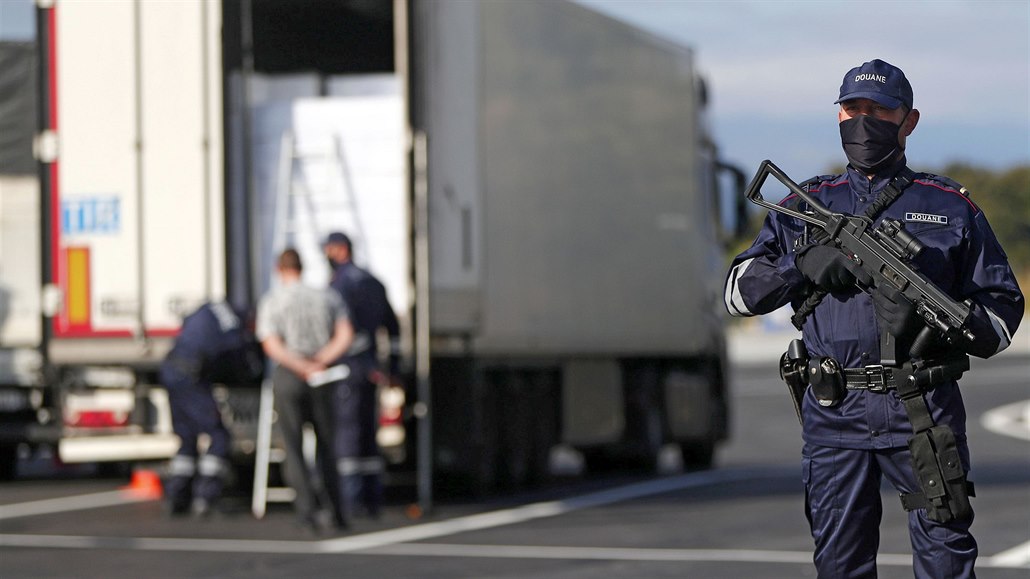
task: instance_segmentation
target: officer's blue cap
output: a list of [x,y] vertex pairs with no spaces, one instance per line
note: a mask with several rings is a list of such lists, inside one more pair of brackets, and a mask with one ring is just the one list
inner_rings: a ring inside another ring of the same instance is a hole
[[891,109],[895,109],[903,104],[910,110],[913,105],[913,92],[910,84],[902,70],[882,60],[876,59],[850,70],[845,76],[841,85],[839,99],[834,103],[840,103],[847,100],[859,98],[865,98],[873,100]]
[[324,245],[337,244],[347,245],[345,246],[351,247],[351,241],[349,237],[345,234],[341,232],[333,232],[328,235]]

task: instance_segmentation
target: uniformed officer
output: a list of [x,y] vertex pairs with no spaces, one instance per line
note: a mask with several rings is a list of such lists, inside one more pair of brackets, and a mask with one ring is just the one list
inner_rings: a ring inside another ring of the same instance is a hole
[[[181,440],[180,448],[170,462],[166,493],[170,514],[183,514],[191,510],[198,516],[207,515],[221,495],[225,478],[229,471],[230,435],[223,422],[211,389],[214,383],[239,384],[256,382],[260,379],[263,367],[257,344],[246,327],[245,317],[224,302],[206,303],[185,318],[173,347],[160,367],[160,378],[168,392],[174,432]],[[198,449],[198,437],[206,433],[210,442],[202,455]]]
[[[358,513],[359,504],[368,516],[378,517],[383,499],[382,476],[385,467],[376,440],[377,425],[377,384],[393,383],[398,374],[399,348],[399,327],[397,319],[388,301],[384,285],[370,273],[352,262],[352,242],[345,233],[335,232],[329,235],[325,244],[325,252],[333,271],[330,286],[339,292],[351,313],[355,332],[354,342],[342,360],[351,370],[349,377],[337,391],[336,418],[338,468],[343,479],[344,499],[351,513]],[[385,330],[390,340],[389,375],[384,375],[379,368],[376,336],[380,329]]]
[[[831,358],[842,368],[839,399],[817,398],[809,385],[800,404],[804,441],[802,464],[807,514],[815,544],[814,560],[820,577],[875,577],[881,512],[880,481],[883,476],[905,497],[916,577],[972,577],[978,546],[969,531],[972,509],[929,511],[928,494],[914,472],[923,468],[912,441],[930,432],[926,425],[936,425],[954,442],[956,460],[941,461],[940,468],[970,469],[963,402],[955,376],[934,379],[911,397],[898,395],[902,389],[893,378],[903,362],[933,365],[932,355],[946,360],[965,359],[966,353],[987,359],[1008,346],[1023,316],[1024,299],[1005,255],[980,208],[957,183],[940,176],[913,173],[906,168],[905,145],[921,117],[913,105],[913,91],[902,70],[881,60],[874,60],[848,71],[840,88],[838,122],[848,166],[844,174],[817,178],[803,184],[819,202],[836,212],[899,220],[927,247],[913,261],[920,271],[956,301],[972,300],[972,311],[968,326],[977,339],[962,344],[960,352],[941,344],[923,360],[905,354],[922,325],[911,302],[897,292],[870,295],[856,289],[856,281],[869,282],[868,275],[834,246],[821,243],[812,227],[788,215],[771,211],[753,245],[733,260],[726,283],[725,304],[732,316],[767,314],[788,303],[796,310],[816,286],[830,292],[803,323],[802,338],[810,359]],[[884,207],[869,209],[891,185],[901,193]],[[960,485],[948,489],[956,497],[969,490],[963,477]],[[798,199],[788,197],[780,205],[797,205]],[[893,359],[895,367],[882,367]]]

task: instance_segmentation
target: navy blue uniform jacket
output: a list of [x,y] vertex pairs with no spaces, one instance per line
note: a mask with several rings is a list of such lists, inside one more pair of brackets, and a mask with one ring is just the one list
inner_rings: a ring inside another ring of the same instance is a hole
[[256,381],[263,370],[258,345],[245,328],[240,315],[224,302],[206,303],[184,319],[179,335],[167,359],[179,372],[197,379],[213,382],[240,383]]
[[350,312],[355,334],[354,343],[344,357],[366,356],[373,360],[377,359],[376,333],[379,328],[385,328],[391,341],[390,364],[390,372],[395,375],[398,370],[397,352],[399,336],[399,323],[388,300],[384,286],[369,272],[348,261],[336,267],[329,285],[340,293]]
[[[969,326],[977,338],[969,353],[986,358],[1008,347],[1022,317],[1025,302],[1006,257],[982,211],[952,180],[932,175],[918,174],[913,184],[875,218],[877,223],[886,217],[904,221],[906,229],[927,247],[913,262],[921,272],[958,302],[971,299],[974,305]],[[796,310],[813,287],[795,265],[796,252],[805,244],[804,222],[777,212],[769,212],[753,245],[733,260],[725,286],[725,304],[731,315],[744,317],[769,313],[788,303]],[[803,403],[804,439],[809,443],[833,447],[862,449],[904,446],[913,431],[895,390],[885,394],[851,389],[842,404],[833,408],[820,407],[809,390]],[[880,363],[878,322],[870,295],[856,290],[828,295],[804,324],[802,336],[810,356],[831,356],[850,369]],[[850,166],[845,174],[821,178],[807,187],[814,197],[833,211],[861,216],[905,161],[892,170],[871,180]],[[936,424],[949,424],[960,439],[965,437],[965,412],[957,382],[942,384],[925,396]],[[780,205],[792,203],[789,196]]]

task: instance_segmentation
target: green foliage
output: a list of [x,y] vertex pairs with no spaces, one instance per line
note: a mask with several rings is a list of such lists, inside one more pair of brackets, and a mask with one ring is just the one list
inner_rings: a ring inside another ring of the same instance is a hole
[[953,164],[946,167],[941,173],[962,184],[970,193],[970,197],[984,212],[992,228],[1009,257],[1012,267],[1023,280],[1030,274],[1030,166],[1017,167],[1001,172],[990,171],[961,164]]

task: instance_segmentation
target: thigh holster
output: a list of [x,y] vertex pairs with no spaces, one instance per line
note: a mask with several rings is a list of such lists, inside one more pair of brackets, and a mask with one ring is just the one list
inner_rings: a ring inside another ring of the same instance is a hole
[[939,380],[955,378],[968,368],[968,357],[943,364],[934,364],[919,368],[905,363],[900,372],[896,372],[898,393],[906,409],[914,434],[908,441],[914,474],[920,486],[920,493],[901,494],[901,503],[906,510],[925,509],[929,520],[945,523],[954,520],[968,520],[973,514],[969,498],[975,496],[972,483],[966,480],[966,473],[962,464],[955,434],[948,425],[935,425],[923,397],[924,388],[928,385],[932,387]]
[[973,515],[969,497],[975,496],[972,483],[966,480],[966,474],[961,462],[954,433],[948,426],[936,426],[913,435],[908,442],[914,472],[922,492],[901,495],[901,503],[907,511],[921,508],[925,509],[929,519],[944,523],[954,520],[967,520]]

